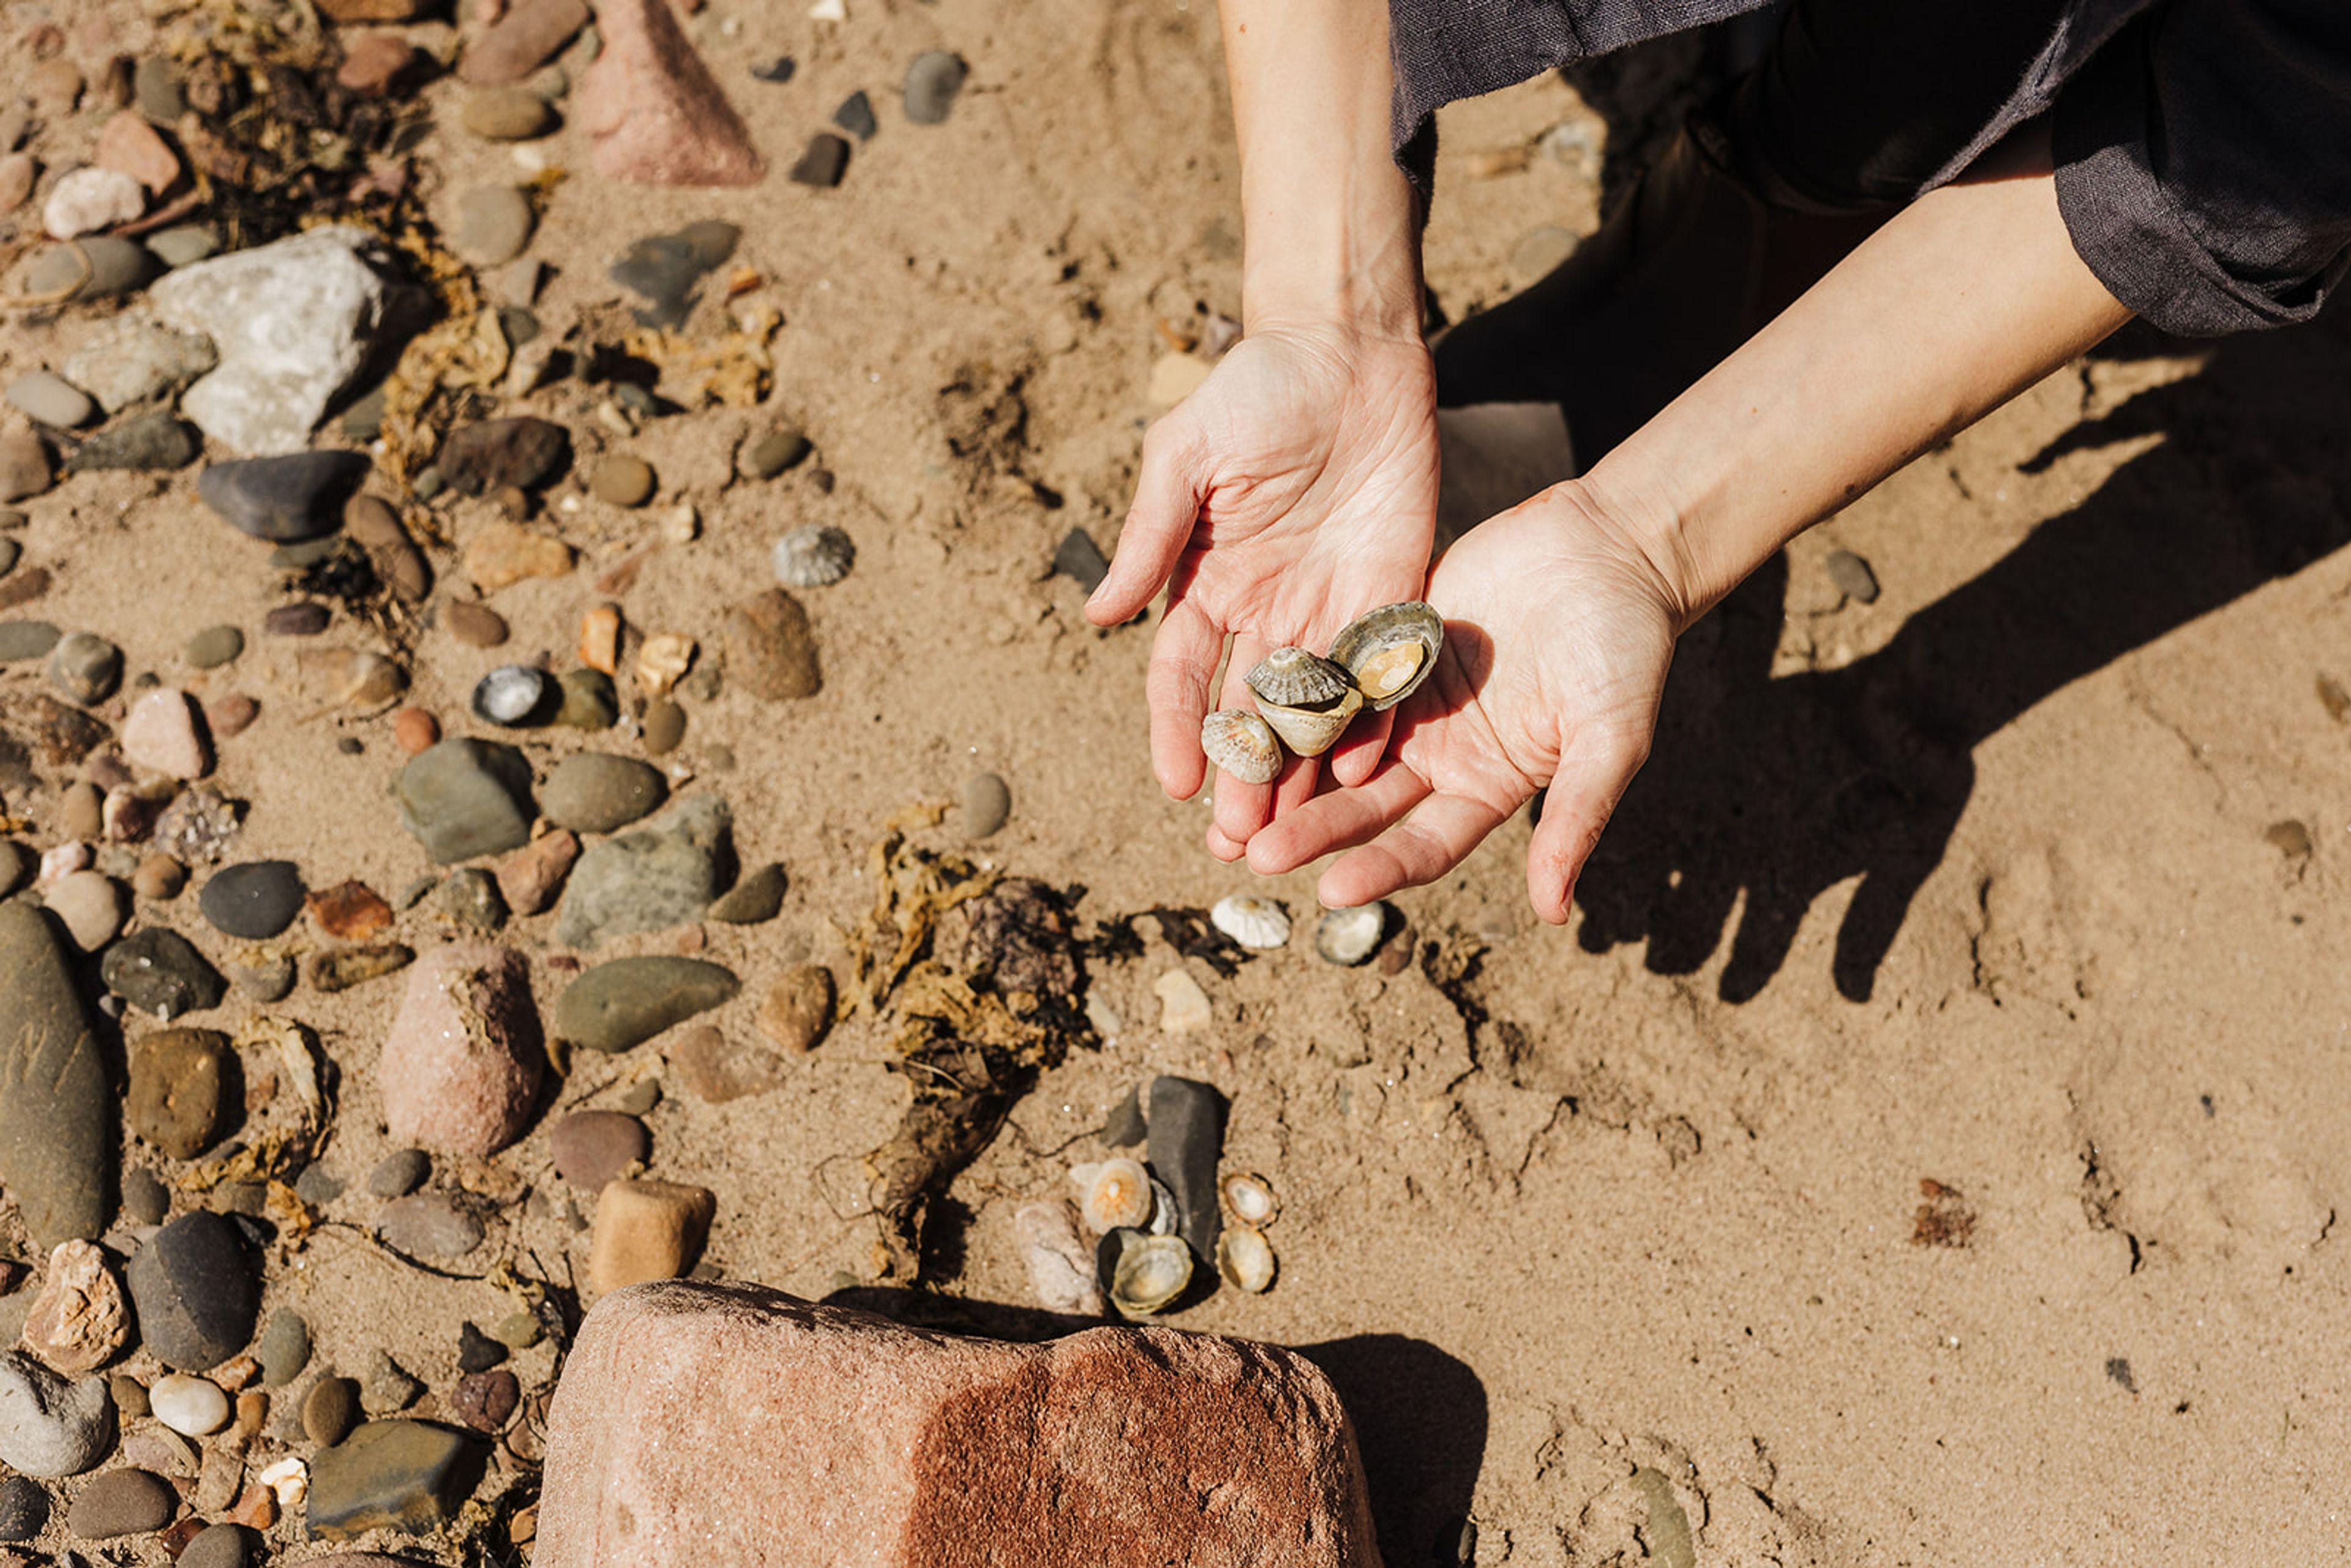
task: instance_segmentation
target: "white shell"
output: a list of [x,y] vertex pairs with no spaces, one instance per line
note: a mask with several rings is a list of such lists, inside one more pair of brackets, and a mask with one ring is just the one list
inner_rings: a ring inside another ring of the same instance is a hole
[[1100,1236],[1120,1228],[1141,1228],[1148,1224],[1155,1210],[1155,1195],[1150,1178],[1142,1163],[1123,1156],[1073,1167],[1070,1176],[1079,1189],[1081,1211],[1089,1229]]
[[778,579],[791,587],[812,588],[838,582],[848,575],[856,556],[853,543],[843,530],[829,525],[809,525],[785,535],[772,549],[772,567]]
[[1259,698],[1259,715],[1292,751],[1301,757],[1315,757],[1331,748],[1364,706],[1361,694],[1350,688],[1335,705],[1323,708],[1284,707]]
[[1215,927],[1244,947],[1264,950],[1285,946],[1290,936],[1290,922],[1279,904],[1270,900],[1249,895],[1231,895],[1217,902],[1210,910],[1210,919]]
[[1252,784],[1270,783],[1279,772],[1281,759],[1280,745],[1272,728],[1259,716],[1238,708],[1211,712],[1203,721],[1201,744],[1207,759],[1228,776]]
[[1219,1181],[1220,1205],[1228,1218],[1236,1225],[1255,1228],[1270,1226],[1280,1215],[1279,1199],[1267,1178],[1252,1172],[1232,1172]]
[[1219,1270],[1226,1281],[1249,1293],[1262,1293],[1273,1284],[1279,1264],[1269,1239],[1259,1230],[1245,1226],[1232,1226],[1221,1231],[1217,1248]]
[[1351,967],[1366,961],[1378,947],[1388,926],[1388,906],[1380,901],[1364,905],[1328,911],[1321,916],[1316,927],[1314,941],[1317,953],[1329,963]]
[[1123,1316],[1137,1317],[1153,1315],[1180,1297],[1191,1281],[1193,1265],[1191,1250],[1180,1238],[1126,1232],[1118,1236],[1119,1249],[1113,1267],[1110,1294],[1113,1303]]
[[554,684],[545,671],[531,665],[514,664],[496,667],[482,677],[474,689],[470,705],[475,716],[492,723],[509,727],[526,724],[548,698]]
[[1151,1235],[1173,1235],[1180,1227],[1181,1214],[1173,1192],[1154,1175],[1150,1183],[1154,1197],[1154,1206],[1147,1229]]
[[1099,1316],[1104,1309],[1091,1248],[1079,1237],[1069,1204],[1056,1200],[1026,1204],[1015,1215],[1014,1230],[1038,1304],[1048,1312]]

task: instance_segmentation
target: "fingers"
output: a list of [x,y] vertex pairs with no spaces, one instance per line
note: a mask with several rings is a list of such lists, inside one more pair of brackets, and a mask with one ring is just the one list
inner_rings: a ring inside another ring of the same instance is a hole
[[1144,608],[1165,582],[1191,536],[1207,485],[1201,451],[1189,418],[1179,409],[1146,433],[1136,494],[1108,573],[1089,598],[1084,612],[1096,625],[1122,624]]
[[1285,813],[1249,842],[1250,867],[1261,874],[1283,874],[1337,849],[1351,847],[1374,838],[1428,795],[1428,785],[1408,768],[1394,765],[1375,774],[1364,787],[1322,795]]
[[[1301,767],[1308,770],[1309,790],[1311,786],[1311,766],[1285,757],[1285,772],[1271,784],[1252,784],[1228,775],[1220,775],[1215,794],[1213,824],[1221,841],[1211,840],[1211,850],[1226,860],[1238,859],[1250,838],[1270,820],[1276,792]],[[1244,674],[1264,655],[1266,649],[1260,638],[1238,633],[1233,638],[1219,707],[1252,709]]]
[[1350,907],[1386,896],[1401,888],[1437,881],[1465,859],[1507,816],[1505,809],[1465,796],[1432,795],[1369,844],[1351,851],[1325,872],[1318,885],[1318,896],[1327,907]]
[[1527,872],[1530,898],[1539,917],[1554,925],[1567,921],[1575,883],[1621,797],[1646,755],[1646,737],[1595,737],[1570,749],[1545,794],[1543,811],[1529,851]]
[[1364,783],[1374,773],[1384,755],[1395,723],[1395,709],[1361,716],[1329,754],[1329,768],[1332,778],[1342,787],[1352,789]]
[[1207,712],[1208,686],[1222,644],[1222,633],[1196,605],[1179,598],[1163,620],[1155,638],[1146,682],[1146,700],[1151,716],[1151,750],[1155,772],[1165,792],[1173,799],[1186,800],[1198,791],[1206,774],[1206,761],[1200,747],[1201,725]]

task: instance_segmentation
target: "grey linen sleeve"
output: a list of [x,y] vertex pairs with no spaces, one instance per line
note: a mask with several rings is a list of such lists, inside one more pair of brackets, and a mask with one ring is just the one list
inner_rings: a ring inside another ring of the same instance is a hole
[[2199,337],[2302,321],[2315,314],[2351,263],[2351,6],[2341,0],[2169,0],[2117,34],[2064,88],[2056,103],[2053,129],[2057,200],[2074,246],[2091,269],[2121,301],[2166,331]]

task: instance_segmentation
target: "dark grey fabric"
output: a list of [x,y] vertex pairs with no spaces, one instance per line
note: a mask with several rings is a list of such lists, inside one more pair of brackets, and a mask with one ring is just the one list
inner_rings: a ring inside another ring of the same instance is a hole
[[[2060,207],[2078,252],[2108,289],[2158,327],[2185,335],[2209,335],[2308,319],[2351,265],[2351,4],[2331,0],[2068,0],[2050,37],[2006,101],[1920,191],[1949,181],[2015,127],[2052,110]],[[1575,60],[1754,9],[1763,0],[1389,0],[1395,82],[1392,130],[1399,162],[1425,185],[1428,172],[1427,119],[1440,104],[1499,89]],[[1892,8],[1938,0],[1858,0]],[[1932,58],[1905,65],[1932,72]]]

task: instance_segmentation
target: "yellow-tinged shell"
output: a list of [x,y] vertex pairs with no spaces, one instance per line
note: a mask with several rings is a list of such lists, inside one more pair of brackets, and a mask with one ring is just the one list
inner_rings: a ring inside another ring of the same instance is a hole
[[1181,1297],[1191,1282],[1194,1259],[1189,1248],[1179,1237],[1122,1231],[1117,1238],[1119,1248],[1113,1267],[1110,1292],[1112,1302],[1122,1315],[1131,1318],[1154,1315]]
[[1155,1201],[1151,1180],[1141,1162],[1123,1156],[1073,1168],[1071,1174],[1080,1191],[1080,1209],[1090,1230],[1100,1236],[1120,1228],[1143,1228],[1150,1223]]
[[1406,601],[1375,608],[1343,629],[1332,643],[1329,659],[1344,669],[1373,711],[1383,711],[1405,700],[1431,673],[1443,643],[1443,618],[1430,606],[1421,601]]
[[1272,1286],[1278,1270],[1278,1260],[1270,1241],[1261,1231],[1244,1226],[1229,1226],[1221,1232],[1217,1248],[1219,1272],[1228,1283],[1249,1293],[1261,1293]]
[[1282,706],[1259,698],[1259,715],[1290,750],[1301,757],[1319,756],[1332,747],[1363,706],[1362,694],[1350,687],[1340,700],[1329,707],[1315,709]]
[[1219,1183],[1220,1205],[1227,1218],[1235,1225],[1256,1228],[1270,1226],[1280,1216],[1280,1202],[1268,1179],[1252,1172],[1231,1172],[1223,1176]]
[[1280,745],[1272,728],[1259,716],[1238,708],[1211,712],[1203,721],[1201,744],[1207,759],[1228,776],[1252,784],[1270,783],[1277,775],[1281,762]]

